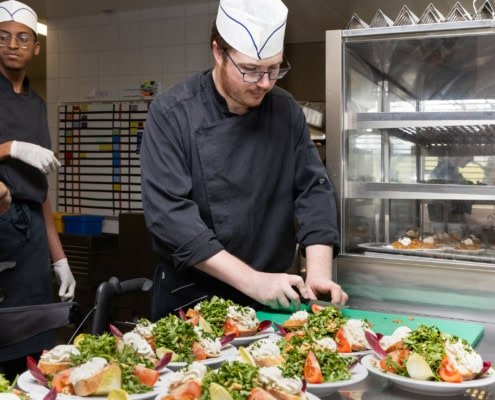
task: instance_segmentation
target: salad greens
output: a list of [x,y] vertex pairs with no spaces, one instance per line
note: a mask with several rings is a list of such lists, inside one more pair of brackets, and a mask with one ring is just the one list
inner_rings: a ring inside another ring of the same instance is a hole
[[[434,326],[429,327],[425,325],[421,325],[411,332],[404,340],[404,344],[406,348],[423,356],[431,368],[435,375],[435,379],[439,380],[437,373],[440,367],[442,360],[445,356],[445,341],[448,337],[444,334],[442,334],[438,328]],[[456,340],[459,339],[452,337]]]
[[277,343],[285,359],[282,369],[282,373],[284,377],[291,377],[295,376],[304,377],[304,365],[309,352],[312,351],[316,356],[322,372],[324,382],[332,382],[350,379],[352,375],[349,369],[349,365],[355,360],[351,357],[341,357],[338,353],[322,349],[316,342],[317,339],[308,332],[303,336],[294,335],[289,340],[283,339]]
[[330,334],[336,333],[339,328],[345,323],[346,319],[340,310],[336,308],[332,307],[325,307],[315,313],[309,315],[305,328],[313,337],[316,340],[326,337]]
[[1,374],[0,375],[0,393],[6,392],[10,390],[11,386],[9,381]]
[[183,361],[189,363],[194,362],[195,357],[192,351],[194,342],[198,340],[198,335],[195,331],[193,325],[184,321],[178,317],[172,314],[171,314],[157,321],[153,330],[153,335],[156,347],[157,348],[165,348],[174,352],[177,357],[176,361]]
[[223,337],[223,325],[227,317],[228,311],[229,306],[236,306],[234,302],[230,300],[220,298],[214,295],[211,299],[200,302],[195,308],[199,311],[201,316],[210,324],[212,331],[211,336],[214,338]]
[[212,400],[208,389],[213,382],[220,384],[229,392],[230,392],[234,400],[246,400],[249,395],[252,388],[257,387],[262,387],[262,384],[259,378],[259,368],[248,364],[237,361],[234,361],[222,364],[220,368],[216,371],[211,371],[206,374],[202,382],[202,391],[201,400]]
[[115,356],[117,352],[117,345],[115,337],[108,333],[104,333],[99,336],[86,334],[81,341],[77,343],[77,347],[81,355],[72,355],[71,360],[77,365],[81,364],[88,361],[94,357],[100,357],[104,358],[108,361],[111,361]]
[[85,335],[83,339],[75,346],[80,350],[80,355],[73,355],[72,360],[76,366],[88,361],[94,357],[100,357],[104,358],[109,362],[118,364],[121,370],[122,376],[122,389],[131,394],[150,392],[153,388],[149,386],[141,384],[138,378],[134,374],[134,366],[141,365],[150,368],[154,367],[153,363],[149,360],[139,355],[129,346],[125,345],[120,352],[117,348],[117,342],[115,337],[107,333],[98,336],[92,335]]

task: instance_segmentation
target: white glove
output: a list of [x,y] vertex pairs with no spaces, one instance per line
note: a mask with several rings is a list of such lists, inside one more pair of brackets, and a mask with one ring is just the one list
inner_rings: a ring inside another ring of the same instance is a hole
[[10,152],[11,157],[22,161],[40,170],[42,173],[47,174],[52,171],[61,166],[60,162],[57,159],[52,151],[35,144],[19,141],[12,141]]
[[67,258],[59,260],[53,264],[55,274],[58,282],[60,286],[58,294],[62,301],[72,301],[74,297],[76,282],[69,266]]

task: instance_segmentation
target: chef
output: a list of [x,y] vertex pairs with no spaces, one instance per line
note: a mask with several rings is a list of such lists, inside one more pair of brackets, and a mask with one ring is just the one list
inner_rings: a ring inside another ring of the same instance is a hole
[[[241,304],[277,308],[300,305],[300,297],[313,298],[321,294],[329,294],[334,302],[345,303],[348,296],[332,278],[332,258],[338,252],[339,238],[333,187],[311,141],[303,112],[291,95],[275,85],[291,68],[282,51],[288,11],[281,0],[221,0],[211,34],[211,45],[214,68],[193,76],[157,97],[150,107],[141,148],[142,187],[144,214],[159,260],[154,279],[152,306],[152,318],[156,319],[166,314],[188,306],[213,295],[229,298]],[[304,251],[307,261],[307,278],[283,272],[292,265],[297,242]]]
[[[0,2],[0,180],[9,192],[4,195],[11,197],[11,204],[0,216],[0,262],[3,267],[0,273],[0,285],[2,292],[0,299],[0,308],[52,303],[52,273],[50,267],[50,254],[54,262],[54,272],[60,283],[59,295],[62,301],[71,300],[74,296],[75,282],[55,228],[47,193],[48,186],[46,176],[60,165],[50,148],[50,138],[48,128],[45,102],[31,89],[26,73],[29,63],[41,51],[37,35],[37,16],[34,10],[21,2],[10,0]],[[0,346],[0,371],[10,378],[25,369],[25,355],[38,353],[54,344],[54,335],[50,332],[38,335],[11,347]]]

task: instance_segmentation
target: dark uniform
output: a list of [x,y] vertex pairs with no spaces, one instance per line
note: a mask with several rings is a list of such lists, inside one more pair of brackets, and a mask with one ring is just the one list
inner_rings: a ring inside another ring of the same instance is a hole
[[158,97],[152,104],[147,120],[141,148],[142,187],[145,218],[160,260],[154,279],[152,317],[156,319],[180,307],[184,308],[208,296],[216,294],[244,304],[253,305],[254,301],[233,288],[191,267],[224,249],[259,271],[282,272],[292,265],[297,241],[303,247],[314,244],[338,245],[339,240],[335,202],[333,188],[311,140],[301,108],[287,92],[276,86],[265,97],[259,107],[251,109],[244,115],[229,113],[225,99],[215,90],[211,70],[193,77]]
[[[48,186],[46,178],[39,170],[16,159],[8,158],[0,161],[0,180],[4,182],[9,189],[12,197],[12,204],[8,211],[0,216],[0,262],[15,261],[15,267],[0,272],[0,287],[5,294],[5,299],[0,303],[0,307],[8,307],[50,303],[53,301],[52,290],[52,279],[46,230],[43,218],[42,205],[46,198]],[[30,89],[28,78],[23,82],[23,93],[15,93],[10,81],[0,74],[0,143],[15,140],[33,143],[50,149],[50,139],[46,114],[46,106],[43,100]],[[54,345],[54,334],[49,332],[34,337],[13,347],[3,347],[0,342],[0,362],[39,352]]]

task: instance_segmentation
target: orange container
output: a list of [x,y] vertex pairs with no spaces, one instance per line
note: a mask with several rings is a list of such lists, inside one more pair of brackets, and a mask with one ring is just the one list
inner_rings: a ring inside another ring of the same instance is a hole
[[56,231],[59,233],[64,233],[64,225],[63,218],[61,218],[65,215],[71,215],[71,213],[61,212],[54,212],[53,215],[55,226]]

